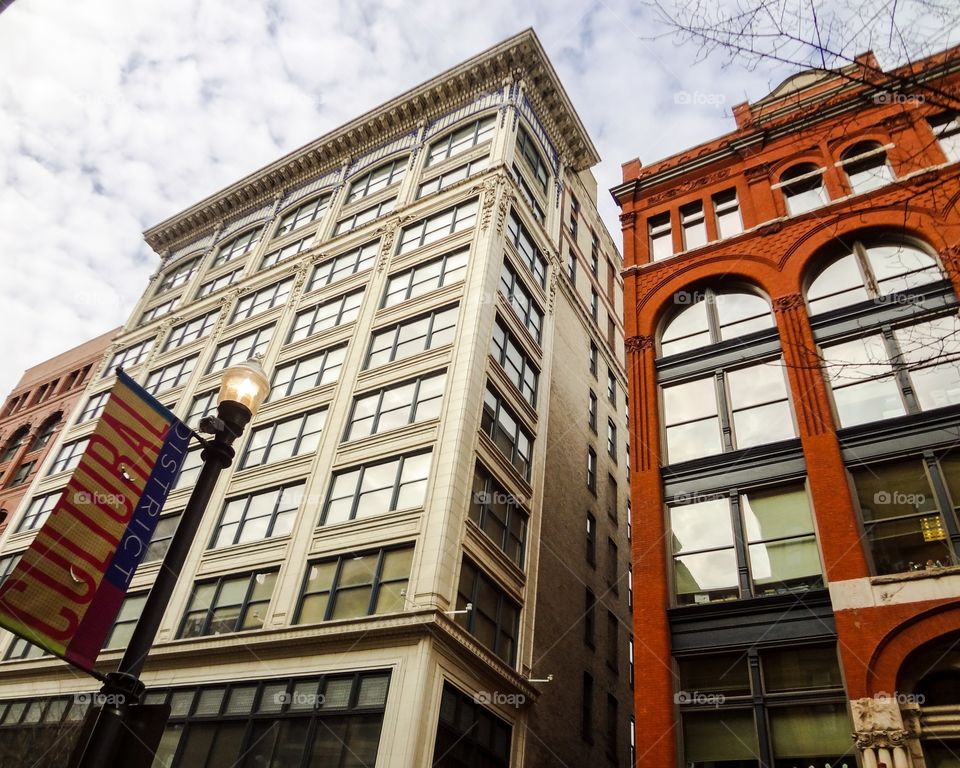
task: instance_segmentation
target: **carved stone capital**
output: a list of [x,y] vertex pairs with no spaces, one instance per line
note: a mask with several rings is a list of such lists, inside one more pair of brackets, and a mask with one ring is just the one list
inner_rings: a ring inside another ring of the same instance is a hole
[[622,229],[626,230],[635,226],[638,216],[635,211],[620,213],[619,220],[620,220]]
[[655,344],[655,340],[653,336],[645,335],[627,337],[625,340],[625,350],[629,353],[641,353],[645,350],[654,348]]
[[906,730],[900,729],[892,729],[892,730],[860,732],[854,734],[856,744],[859,749],[890,749],[900,747],[904,747],[910,735]]
[[764,165],[761,165],[745,169],[743,173],[744,176],[749,183],[754,183],[761,180],[769,178],[770,171],[768,166]]
[[802,295],[798,293],[793,293],[787,295],[775,298],[772,303],[775,312],[789,312],[804,306],[804,300]]

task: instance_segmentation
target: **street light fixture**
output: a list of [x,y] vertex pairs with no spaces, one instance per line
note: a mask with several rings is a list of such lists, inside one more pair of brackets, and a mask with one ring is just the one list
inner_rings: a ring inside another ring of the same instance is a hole
[[118,754],[127,730],[131,730],[131,709],[139,706],[145,687],[139,678],[187,556],[192,545],[220,473],[231,464],[235,454],[232,444],[241,434],[269,392],[269,380],[258,360],[253,358],[224,370],[218,397],[218,416],[205,416],[199,423],[199,431],[213,436],[201,450],[202,466],[195,485],[132,634],[117,671],[106,675],[99,700],[102,704],[99,710],[92,710],[71,758],[70,766],[78,768],[112,768],[121,764],[131,766],[128,755]]

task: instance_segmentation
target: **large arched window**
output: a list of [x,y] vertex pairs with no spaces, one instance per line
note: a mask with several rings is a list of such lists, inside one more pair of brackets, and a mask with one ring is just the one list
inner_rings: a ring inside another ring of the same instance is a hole
[[61,419],[61,413],[56,413],[50,417],[44,422],[34,438],[30,446],[29,451],[35,451],[47,445],[52,437],[55,433]]
[[757,294],[740,291],[716,292],[712,288],[699,291],[682,291],[675,295],[675,302],[688,305],[672,317],[660,335],[660,355],[665,356],[736,338],[750,332],[774,327],[774,322],[769,303]]
[[806,294],[809,313],[813,315],[872,299],[882,303],[882,298],[943,279],[943,275],[934,257],[917,246],[908,243],[855,241],[850,249],[828,263],[811,282]]
[[780,178],[780,187],[784,197],[788,215],[797,215],[820,207],[828,203],[828,197],[823,184],[822,169],[811,163],[802,163],[793,166],[784,172]]
[[181,262],[175,266],[170,268],[164,275],[156,290],[157,295],[176,289],[187,283],[196,271],[200,263],[200,257],[195,257]]
[[0,457],[0,465],[13,459],[24,443],[29,433],[29,426],[23,426],[15,432],[8,441]]
[[842,153],[840,164],[847,176],[853,194],[861,194],[891,183],[894,179],[894,175],[888,163],[885,150],[878,142],[872,141],[857,142]]
[[237,236],[220,246],[210,268],[214,268],[244,256],[256,247],[260,240],[263,230],[262,225]]

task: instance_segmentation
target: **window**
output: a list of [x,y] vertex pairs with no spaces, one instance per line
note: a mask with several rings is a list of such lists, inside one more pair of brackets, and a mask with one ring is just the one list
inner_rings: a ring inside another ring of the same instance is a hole
[[6,579],[17,565],[21,557],[22,553],[11,554],[0,557],[0,585]]
[[[590,257],[591,274],[599,279],[599,241],[595,232],[591,231],[590,235],[591,239]],[[608,267],[611,266],[608,259]],[[608,271],[612,274],[612,268]]]
[[264,571],[236,576],[222,577],[216,580],[197,583],[194,588],[177,637],[184,638],[223,634],[262,628],[276,579],[277,571]]
[[258,329],[220,343],[215,350],[214,357],[206,370],[208,374],[265,353],[272,336],[275,325],[271,324]]
[[520,505],[517,495],[508,492],[502,484],[481,464],[477,462],[475,469],[469,516],[490,539],[519,567],[523,568],[528,515]]
[[670,319],[660,335],[660,356],[667,356],[730,340],[737,339],[747,334],[776,327],[769,303],[766,299],[756,294],[739,291],[719,291],[708,288],[696,292],[683,291],[675,295],[674,302],[683,308]]
[[462,281],[466,273],[469,251],[468,247],[447,254],[390,276],[386,289],[383,303],[384,307],[394,306],[403,302],[426,294],[436,289]]
[[155,395],[162,391],[180,386],[185,383],[192,373],[199,356],[195,355],[182,359],[150,372],[144,386],[147,391]]
[[[743,597],[758,597],[803,591],[823,587],[822,572],[811,512],[804,487],[796,484],[748,491],[728,496],[721,495],[687,504],[672,504],[668,506],[674,566],[674,591],[678,605],[700,604]],[[738,579],[741,569],[750,576]]]
[[736,189],[731,189],[714,195],[712,199],[718,235],[720,239],[732,237],[743,232],[743,225],[739,207]]
[[361,210],[337,222],[334,232],[335,237],[336,236],[349,232],[361,226],[371,222],[389,213],[394,209],[397,198],[393,197]]
[[292,343],[309,337],[320,332],[343,325],[354,322],[359,315],[363,297],[363,288],[298,312],[294,320],[287,343]]
[[614,371],[608,367],[607,386],[607,398],[609,403],[615,407],[616,406],[617,380]]
[[593,730],[593,705],[594,693],[593,676],[584,671],[582,681],[581,724],[581,734],[584,739],[590,743],[593,742],[592,734]]
[[619,566],[618,548],[614,540],[608,537],[608,549],[606,565],[607,567],[606,581],[609,588],[615,595],[619,590],[619,581],[620,577]]
[[853,194],[861,194],[886,185],[894,181],[894,175],[888,163],[885,149],[878,142],[859,142],[843,152],[839,163],[845,172]]
[[496,114],[490,114],[448,134],[430,145],[426,165],[428,167],[436,163],[466,151],[491,138],[495,128]]
[[577,256],[575,251],[567,245],[567,274],[570,281],[576,286],[577,264]]
[[591,287],[590,294],[590,309],[592,318],[595,323],[599,321],[599,297],[595,288]]
[[170,491],[192,488],[195,484],[203,465],[203,462],[201,457],[202,447],[198,446],[189,448],[176,480]]
[[89,438],[83,438],[62,445],[59,450],[54,461],[51,465],[47,474],[50,475],[62,472],[71,471],[76,468],[89,442]]
[[404,177],[409,157],[405,156],[393,159],[379,166],[352,182],[347,196],[346,203],[351,203],[400,182]]
[[116,368],[119,367],[126,369],[134,367],[145,360],[149,352],[155,338],[152,337],[132,345],[115,353],[110,363],[105,369],[102,375],[105,378],[113,375]]
[[811,163],[803,163],[792,167],[783,173],[780,178],[779,186],[784,196],[788,215],[793,216],[807,212],[823,206],[828,202],[827,194],[823,184],[823,169]]
[[512,211],[507,226],[507,241],[513,245],[542,289],[546,287],[547,261],[542,252],[535,244],[531,236],[521,222],[516,211]]
[[406,358],[426,350],[433,349],[452,343],[454,339],[458,308],[455,304],[389,327],[374,331],[365,368],[370,369],[387,363]]
[[617,439],[617,429],[612,419],[608,419],[607,440],[607,451],[609,456],[616,462],[617,460],[617,447],[616,443]]
[[606,502],[608,516],[615,527],[618,523],[618,510],[619,504],[618,485],[616,480],[613,475],[608,473],[607,483]]
[[542,191],[546,191],[549,174],[546,164],[541,155],[535,141],[525,127],[521,125],[518,130],[517,141],[517,152],[531,172],[533,178]]
[[511,600],[497,584],[468,559],[464,558],[462,564],[456,606],[457,611],[464,611],[468,603],[472,604],[472,611],[457,614],[455,619],[483,645],[508,664],[514,665],[515,659],[520,610],[519,606]]
[[588,406],[588,423],[591,429],[595,433],[597,433],[597,421],[598,399],[592,389],[589,393]]
[[[831,766],[856,765],[845,698],[835,649],[831,647],[790,647],[769,649],[678,658],[679,676],[678,680],[683,753],[682,764],[701,768],[714,765],[767,766],[818,765]],[[713,703],[708,706],[700,704],[705,693]]]
[[591,649],[595,647],[596,631],[596,597],[593,591],[585,587],[584,629],[584,643]]
[[227,499],[210,548],[241,544],[290,534],[303,494],[304,482],[293,484]]
[[324,194],[319,197],[301,204],[294,209],[283,214],[275,236],[280,237],[320,219],[329,207],[331,194]]
[[589,350],[589,369],[591,374],[596,378],[598,374],[598,353],[599,351],[597,345],[591,340]]
[[197,295],[198,299],[212,294],[227,287],[237,281],[243,271],[243,268],[239,268],[232,271],[222,274],[203,283],[198,290]]
[[276,367],[267,401],[273,401],[337,381],[346,352],[346,344],[321,350],[309,356],[280,365]]
[[796,434],[782,359],[777,359],[678,384],[662,387],[663,406],[668,460],[673,463],[793,438]]
[[88,398],[84,406],[77,419],[77,423],[83,423],[90,420],[98,418],[104,409],[110,394],[109,390],[92,395]]
[[492,439],[495,445],[521,475],[525,479],[530,480],[533,437],[521,423],[516,415],[504,401],[503,397],[492,388],[488,382],[485,394],[481,419],[481,430]]
[[403,427],[415,423],[439,418],[446,376],[445,371],[423,376],[416,379],[357,396],[354,401],[345,437],[349,441]]
[[575,242],[578,232],[578,228],[580,211],[580,206],[577,199],[574,195],[570,195],[569,222],[569,231]]
[[597,530],[596,518],[593,514],[588,512],[586,516],[586,562],[594,568],[596,564],[596,552]]
[[627,574],[627,606],[631,611],[633,608],[633,589],[632,566],[628,563]]
[[134,628],[141,615],[148,593],[127,594],[122,603],[119,611],[103,644],[103,649],[126,648],[132,636]]
[[180,297],[175,297],[146,309],[140,319],[140,324],[145,324],[161,317],[167,314],[175,308],[179,301]]
[[238,236],[224,245],[220,247],[216,256],[213,261],[211,268],[215,268],[221,265],[245,255],[255,248],[259,242],[262,231],[262,226]]
[[364,271],[372,266],[376,258],[380,244],[380,240],[375,240],[317,264],[314,268],[306,289],[308,293],[336,282],[350,275]]
[[405,598],[402,593],[407,589],[414,549],[410,546],[405,548],[383,549],[361,553],[349,553],[338,557],[311,562],[308,567],[294,624],[304,624],[403,611],[405,607]]
[[596,496],[597,486],[597,457],[596,453],[592,448],[588,448],[587,473],[587,486]]
[[495,324],[490,347],[490,354],[500,366],[528,403],[535,409],[539,374],[530,357],[525,353],[517,340],[498,316],[495,320]]
[[524,284],[508,261],[504,259],[499,287],[500,292],[524,326],[538,344],[541,342],[543,319],[543,313]]
[[806,292],[808,308],[812,315],[871,300],[879,304],[883,302],[883,297],[909,291],[923,285],[941,280],[943,276],[935,258],[916,246],[905,243],[855,241],[850,249],[832,259],[815,276]]
[[614,670],[618,670],[619,658],[619,622],[616,616],[613,612],[607,611],[607,664]]
[[156,295],[178,288],[186,284],[196,271],[200,263],[200,258],[193,258],[182,263],[172,268],[165,273],[156,290]]
[[192,400],[190,410],[184,420],[188,423],[194,424],[202,417],[210,413],[215,413],[217,410],[217,404],[218,390],[212,390],[207,392],[196,395]]
[[163,347],[164,352],[171,350],[205,337],[215,327],[219,314],[219,310],[214,311],[194,318],[178,325],[172,329]]
[[428,451],[355,467],[339,471],[334,474],[321,520],[321,525],[330,525],[387,513],[398,510],[423,507],[432,454]]
[[703,204],[700,200],[680,207],[680,219],[684,250],[690,250],[704,246],[708,242]]
[[422,183],[418,189],[416,197],[418,199],[428,195],[437,193],[486,169],[489,163],[489,156],[484,156],[446,172]]
[[946,521],[944,515],[952,515],[952,503],[939,489],[943,487],[943,475],[949,465],[917,456],[909,459],[851,468],[864,528],[877,575],[926,570],[954,564],[956,559],[950,548],[949,530],[956,518]]
[[310,248],[314,240],[315,234],[311,234],[307,236],[272,251],[265,255],[261,264],[261,269],[267,269],[297,255]]
[[672,256],[674,252],[673,247],[671,221],[669,211],[648,218],[648,232],[651,261],[659,261]]
[[280,461],[293,457],[316,452],[320,439],[326,416],[326,409],[321,409],[257,427],[253,430],[240,464],[240,469],[263,465]]
[[165,556],[180,520],[180,512],[163,516],[158,521],[151,539],[142,559],[143,564],[162,560]]
[[490,712],[479,703],[481,696],[470,696],[459,691],[449,683],[445,683],[440,704],[439,719],[433,757],[430,765],[434,768],[506,768],[510,765],[512,730],[508,723]]
[[520,189],[522,196],[536,218],[541,224],[545,224],[545,213],[543,208],[530,186],[516,164],[515,162],[511,167],[511,175],[517,183]]
[[57,413],[45,420],[36,434],[28,449],[28,453],[38,450],[46,446],[52,438],[61,422],[62,414]]
[[63,492],[59,490],[54,492],[32,498],[16,528],[17,533],[40,528],[46,521]]
[[473,198],[439,213],[435,214],[403,228],[400,238],[398,249],[399,254],[407,253],[415,249],[442,239],[452,234],[466,230],[475,224],[478,208],[478,199]]
[[606,725],[607,737],[607,753],[615,756],[618,751],[618,709],[618,700],[613,694],[607,693],[607,721]]
[[4,657],[4,660],[24,660],[44,657],[50,655],[49,652],[39,646],[35,645],[22,637],[15,636]]
[[24,484],[28,478],[36,463],[36,461],[28,461],[19,465],[8,483],[9,488]]
[[943,407],[960,402],[960,319],[953,313],[934,319],[858,337],[842,343],[821,345],[822,355],[841,427],[845,427]]
[[948,162],[955,162],[960,159],[960,117],[956,114],[942,114],[935,117],[930,118],[930,124],[936,139]]
[[285,302],[289,296],[293,283],[293,277],[288,279],[269,285],[258,290],[241,296],[236,305],[230,319],[230,323],[253,317]]

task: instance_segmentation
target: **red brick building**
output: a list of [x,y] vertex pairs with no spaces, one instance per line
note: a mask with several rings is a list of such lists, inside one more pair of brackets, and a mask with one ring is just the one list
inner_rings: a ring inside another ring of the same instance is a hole
[[798,73],[760,101],[734,107],[737,128],[732,133],[649,166],[629,161],[613,194],[623,211],[625,326],[630,392],[636,698],[637,766],[842,766],[936,768],[960,765],[960,325],[960,47],[882,75],[871,53],[841,71]]
[[41,465],[48,451],[88,382],[90,373],[100,360],[117,330],[95,338],[27,370],[4,402],[0,414],[0,532],[14,512]]

